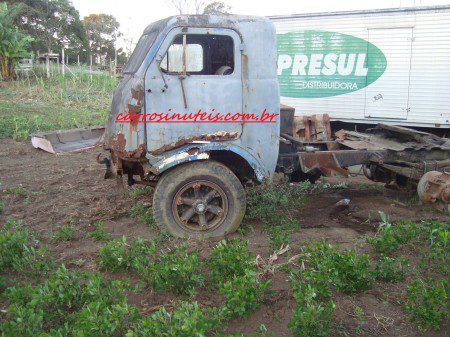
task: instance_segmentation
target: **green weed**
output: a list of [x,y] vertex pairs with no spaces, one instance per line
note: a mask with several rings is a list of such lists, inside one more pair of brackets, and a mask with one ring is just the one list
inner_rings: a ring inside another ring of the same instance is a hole
[[321,273],[328,275],[333,289],[340,292],[349,293],[354,293],[358,291],[363,291],[369,288],[374,282],[374,274],[370,266],[370,260],[368,254],[357,255],[355,250],[346,250],[339,252],[338,248],[325,243],[319,243],[307,248],[304,255],[311,267]]
[[380,280],[394,282],[401,281],[404,277],[408,267],[408,260],[405,258],[399,257],[401,258],[391,258],[386,256],[382,256],[376,263],[376,278]]
[[424,279],[417,278],[407,286],[407,301],[405,308],[411,315],[413,320],[418,322],[419,328],[424,329],[433,329],[438,330],[441,326],[442,322],[450,318],[450,313],[448,303],[448,295],[450,288],[449,282],[445,279],[436,280],[432,278]]
[[98,274],[84,274],[69,271],[62,265],[41,284],[34,286],[28,285],[11,287],[6,290],[5,295],[10,304],[6,311],[6,317],[0,325],[0,330],[6,336],[19,336],[30,337],[47,335],[56,336],[116,336],[123,335],[127,332],[131,325],[139,316],[137,310],[128,306],[126,302],[125,290],[129,290],[129,285],[121,281],[108,281]]
[[255,259],[252,253],[249,252],[248,247],[248,241],[241,241],[237,239],[233,239],[228,241],[224,240],[220,242],[212,249],[209,264],[210,282],[213,284],[217,284],[225,282],[235,276],[241,276],[245,275],[246,270],[256,270]]
[[290,237],[292,230],[288,229],[286,229],[282,226],[265,226],[265,230],[270,234],[269,239],[271,243],[271,250],[275,250],[280,249],[283,245],[286,246],[290,241]]
[[136,204],[133,208],[129,213],[131,217],[140,219],[143,222],[150,227],[153,228],[157,229],[158,227],[154,219],[152,209],[151,207],[145,207],[144,205],[140,204]]
[[113,272],[120,270],[125,270],[133,268],[140,269],[150,264],[150,257],[154,254],[155,250],[154,245],[145,242],[139,237],[134,239],[131,244],[128,244],[125,235],[122,238],[111,241],[107,243],[99,249],[100,261],[100,266],[102,269],[106,269]]
[[7,193],[17,196],[26,196],[28,193],[26,189],[21,185],[19,185],[17,186],[8,188],[7,191]]
[[142,337],[153,336],[176,337],[207,336],[210,331],[216,328],[220,323],[218,319],[208,310],[202,310],[196,301],[192,303],[186,302],[182,302],[180,306],[171,312],[169,312],[163,307],[152,315],[142,319],[133,330],[128,333],[125,337]]
[[133,198],[137,198],[141,196],[148,196],[152,195],[154,191],[152,187],[148,186],[147,186],[143,188],[138,187],[133,189],[130,193],[131,197]]
[[105,231],[104,226],[104,221],[100,220],[95,223],[94,224],[94,231],[91,232],[87,235],[97,241],[105,241],[109,240],[109,233]]
[[75,235],[76,231],[72,226],[66,225],[62,225],[52,236],[52,242],[63,242],[71,240],[71,238]]
[[197,288],[203,286],[205,278],[201,271],[201,264],[198,256],[195,252],[187,253],[185,243],[168,251],[161,252],[157,257],[150,265],[138,268],[138,272],[141,277],[156,290],[166,290],[171,291],[177,294],[187,295],[191,295],[195,294]]
[[0,230],[0,270],[11,268],[22,273],[28,273],[33,275],[44,274],[52,268],[50,258],[45,246],[38,247],[37,242],[29,233],[27,229],[23,228],[21,222],[17,222],[13,220],[8,220]]
[[250,219],[257,219],[268,225],[290,225],[294,220],[294,212],[300,205],[305,203],[307,199],[307,193],[311,191],[312,185],[308,182],[304,182],[292,185],[286,182],[279,185],[263,185],[252,188],[247,191],[247,211],[246,216]]
[[260,305],[270,287],[270,281],[263,281],[259,279],[256,271],[250,270],[246,270],[244,275],[234,276],[229,280],[219,285],[219,293],[225,297],[225,303],[221,309],[225,316],[226,317],[232,317],[236,316],[247,317],[251,311],[256,310]]

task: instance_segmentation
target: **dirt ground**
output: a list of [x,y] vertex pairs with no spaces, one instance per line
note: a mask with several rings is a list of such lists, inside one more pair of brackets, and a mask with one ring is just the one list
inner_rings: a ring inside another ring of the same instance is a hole
[[[122,194],[117,192],[115,180],[103,180],[104,167],[96,162],[95,157],[102,150],[96,149],[56,156],[33,148],[29,142],[16,142],[12,140],[0,140],[0,196],[5,206],[0,218],[2,225],[9,218],[23,219],[26,226],[36,233],[38,238],[47,244],[59,263],[65,263],[68,267],[97,272],[98,249],[104,244],[88,237],[87,233],[93,230],[92,224],[99,220],[105,220],[105,229],[111,234],[111,238],[140,236],[149,239],[158,234],[157,230],[151,229],[139,220],[130,217],[128,212],[138,202],[151,206],[151,201],[148,196],[130,197],[131,187]],[[410,197],[378,187],[362,176],[346,179],[349,188],[338,190],[326,190],[312,196],[308,203],[299,210],[298,217],[302,228],[291,235],[290,254],[296,254],[301,246],[315,240],[324,239],[330,243],[356,248],[361,252],[370,252],[370,248],[365,242],[366,237],[375,231],[376,219],[370,219],[371,212],[380,210],[388,214],[390,220],[405,219],[417,220],[426,219],[450,220],[448,215],[434,211],[431,207],[420,205]],[[357,334],[358,319],[355,314],[355,306],[361,307],[365,313],[359,336],[445,336],[448,331],[448,324],[438,332],[420,333],[404,312],[400,300],[403,295],[407,280],[399,283],[389,283],[377,282],[371,289],[353,296],[335,294],[336,313],[333,322],[333,336],[352,336]],[[227,333],[239,332],[252,335],[262,323],[276,336],[291,336],[288,326],[294,302],[289,292],[288,274],[280,271],[273,276],[274,294],[255,312],[248,319],[235,319],[230,322]],[[244,238],[248,240],[251,251],[265,259],[269,257],[270,241],[256,221],[252,230],[247,230]],[[149,290],[132,296],[129,300],[144,310],[152,306],[168,303],[175,295],[156,293]],[[72,224],[77,230],[75,237],[68,242],[53,244],[49,241],[53,231],[63,224]],[[196,298],[202,305],[210,305],[216,301],[214,294],[200,291]],[[199,247],[202,255],[206,256],[217,240],[188,243]],[[335,203],[344,198],[350,198],[350,209],[340,212],[334,207]],[[22,185],[26,191],[26,195],[13,195],[5,190]],[[413,263],[414,257],[411,252],[403,252]],[[232,236],[243,236],[237,233]]]

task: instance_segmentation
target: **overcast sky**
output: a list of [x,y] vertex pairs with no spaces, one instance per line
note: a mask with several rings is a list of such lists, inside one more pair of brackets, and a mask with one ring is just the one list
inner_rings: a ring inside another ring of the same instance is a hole
[[[230,6],[232,14],[259,15],[263,16],[330,11],[340,11],[364,9],[402,7],[440,5],[450,4],[450,0],[338,0],[310,0],[306,1],[284,0],[269,1],[241,0],[225,0],[224,2]],[[124,39],[128,41],[132,40],[136,43],[145,27],[152,22],[178,13],[168,0],[72,0],[75,7],[79,10],[81,17],[91,14],[97,14],[101,13],[110,14],[116,17],[121,26],[120,30],[124,35]],[[118,43],[124,47],[127,43],[123,40]]]

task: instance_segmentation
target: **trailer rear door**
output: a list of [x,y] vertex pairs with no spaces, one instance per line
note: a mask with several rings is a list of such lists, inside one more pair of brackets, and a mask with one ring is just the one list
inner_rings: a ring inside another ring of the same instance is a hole
[[[377,119],[381,118],[386,119],[407,119],[409,108],[408,104],[409,98],[409,90],[411,63],[412,41],[412,36],[413,30],[410,26],[406,28],[383,28],[369,29],[369,42],[375,45],[382,50],[386,57],[387,63],[387,68],[383,75],[376,81],[365,88],[365,117]],[[368,62],[370,62],[370,55],[368,55]]]

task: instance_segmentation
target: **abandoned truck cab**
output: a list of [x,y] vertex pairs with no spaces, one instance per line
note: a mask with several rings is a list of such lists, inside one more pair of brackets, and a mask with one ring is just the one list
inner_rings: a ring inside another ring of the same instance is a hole
[[219,236],[234,231],[240,223],[245,213],[245,194],[242,184],[247,177],[259,181],[272,178],[276,167],[279,149],[280,107],[277,77],[275,31],[273,24],[266,18],[228,15],[197,15],[171,17],[151,24],[145,30],[124,70],[122,80],[115,91],[105,136],[105,148],[110,151],[111,159],[105,161],[109,169],[106,176],[116,176],[120,187],[125,174],[130,185],[135,183],[156,186],[153,198],[153,209],[156,222],[177,236]]

